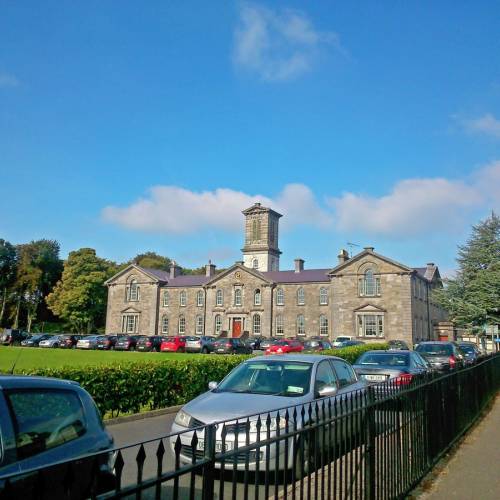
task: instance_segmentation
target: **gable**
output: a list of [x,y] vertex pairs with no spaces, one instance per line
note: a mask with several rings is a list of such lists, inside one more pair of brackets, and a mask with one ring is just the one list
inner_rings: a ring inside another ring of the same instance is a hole
[[141,311],[137,309],[132,306],[129,306],[121,311],[122,314],[126,313],[133,314],[137,314],[141,313]]
[[386,309],[383,308],[373,304],[367,303],[353,310],[356,312],[368,312],[366,313],[373,312],[386,312]]
[[159,279],[155,276],[143,268],[139,267],[134,264],[131,264],[107,280],[104,284],[107,285],[122,284],[126,284],[131,278],[133,275],[139,283],[158,283]]
[[372,268],[376,274],[388,274],[392,273],[397,274],[408,274],[413,272],[413,270],[406,266],[384,256],[376,253],[371,250],[366,250],[334,268],[329,272],[329,276],[356,275],[363,274],[368,268]]
[[268,279],[261,273],[253,269],[248,268],[239,263],[232,266],[222,273],[218,274],[205,284],[208,286],[215,286],[221,282],[230,281],[233,283],[241,283],[243,284],[248,281],[254,282],[259,281],[263,284],[269,284],[274,283]]

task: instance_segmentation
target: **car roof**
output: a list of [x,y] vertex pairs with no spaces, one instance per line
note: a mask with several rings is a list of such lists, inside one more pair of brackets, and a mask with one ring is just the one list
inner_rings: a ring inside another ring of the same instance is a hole
[[19,389],[42,388],[62,388],[66,387],[81,386],[76,382],[72,381],[46,377],[25,376],[19,375],[0,375],[0,389]]
[[331,356],[311,354],[279,354],[277,355],[269,355],[264,357],[258,356],[247,361],[248,362],[260,362],[263,360],[275,360],[298,361],[311,363],[315,363],[323,360],[332,359],[342,360],[343,359],[335,356]]
[[412,351],[406,350],[369,350],[371,351],[366,351],[361,354],[368,354],[366,353],[373,354],[388,354],[392,355],[401,354],[408,354]]

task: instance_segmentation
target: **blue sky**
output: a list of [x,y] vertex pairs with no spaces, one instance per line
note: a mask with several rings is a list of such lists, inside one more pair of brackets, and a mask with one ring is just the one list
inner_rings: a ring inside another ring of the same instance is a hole
[[415,267],[433,260],[446,272],[453,270],[457,244],[465,240],[472,224],[500,206],[500,7],[497,1],[385,2],[124,2],[3,2],[0,25],[0,237],[18,243],[44,237],[59,240],[64,254],[86,245],[95,248],[100,256],[122,261],[148,249],[170,256],[186,266],[200,266],[210,258],[221,267],[240,259],[243,219],[239,211],[257,200],[283,212],[280,240],[282,270],[292,267],[295,256],[305,258],[307,267],[333,267],[340,248],[353,241]]

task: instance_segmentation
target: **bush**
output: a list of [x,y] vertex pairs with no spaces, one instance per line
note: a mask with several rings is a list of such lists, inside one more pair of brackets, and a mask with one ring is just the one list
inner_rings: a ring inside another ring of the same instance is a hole
[[353,346],[337,349],[326,350],[321,352],[321,354],[340,357],[353,365],[362,353],[372,350],[383,350],[388,349],[388,345],[385,343],[367,343],[369,344],[364,344]]

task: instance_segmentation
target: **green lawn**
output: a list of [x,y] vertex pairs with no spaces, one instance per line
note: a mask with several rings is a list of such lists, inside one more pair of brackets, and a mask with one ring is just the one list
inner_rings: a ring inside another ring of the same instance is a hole
[[23,370],[40,367],[45,367],[52,368],[64,366],[77,366],[107,364],[111,364],[136,361],[159,362],[170,359],[183,359],[191,357],[205,356],[200,354],[170,353],[154,353],[107,351],[92,351],[68,349],[32,348],[10,347],[0,346],[0,373],[9,373],[15,362],[15,373],[19,373]]

